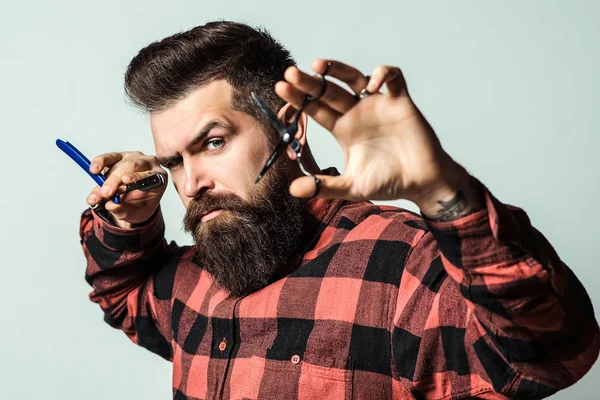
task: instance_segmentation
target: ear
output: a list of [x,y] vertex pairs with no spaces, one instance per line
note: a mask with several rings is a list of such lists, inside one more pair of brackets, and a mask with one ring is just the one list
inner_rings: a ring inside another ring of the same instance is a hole
[[[302,148],[304,148],[306,144],[306,129],[308,121],[308,117],[306,113],[303,112],[300,116],[298,123],[298,130],[296,133],[295,137],[301,144]],[[290,124],[297,110],[294,106],[288,103],[279,110],[278,116],[281,120],[285,122],[286,126]],[[286,150],[288,157],[292,160],[296,160],[297,157],[295,152],[288,146]]]

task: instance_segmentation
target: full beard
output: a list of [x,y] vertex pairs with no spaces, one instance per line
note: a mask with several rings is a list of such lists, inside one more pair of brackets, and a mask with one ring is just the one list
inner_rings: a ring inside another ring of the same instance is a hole
[[[223,194],[204,193],[201,197],[192,200],[187,208],[184,220],[184,229],[192,234],[196,247],[195,262],[212,275],[216,284],[236,297],[242,297],[261,289],[271,283],[278,269],[283,266],[297,247],[301,237],[303,221],[301,202],[289,194],[288,188],[290,180],[285,167],[281,162],[277,162],[271,170],[254,189],[248,202],[231,193]],[[222,209],[221,213],[209,221],[201,222],[201,214],[212,209]]]

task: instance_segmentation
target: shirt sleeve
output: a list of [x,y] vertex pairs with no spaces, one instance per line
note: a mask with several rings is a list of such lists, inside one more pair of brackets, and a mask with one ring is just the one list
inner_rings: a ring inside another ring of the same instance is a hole
[[122,330],[135,343],[155,353],[168,360],[172,360],[172,331],[170,327],[171,299],[173,295],[173,284],[178,264],[189,248],[177,246],[174,242],[167,244],[164,235],[164,222],[159,208],[152,218],[144,224],[130,229],[120,228],[110,224],[90,209],[82,213],[80,228],[80,235],[83,251],[87,261],[86,280],[93,288],[89,298],[104,310],[104,319],[110,326]]
[[[406,374],[405,360],[394,355],[401,377],[408,377],[413,385],[419,386],[419,380],[427,371],[436,373],[440,382],[449,377],[458,382],[462,379],[472,394],[485,393],[487,383],[498,393],[510,398],[542,398],[573,384],[591,368],[597,358],[600,345],[598,326],[591,302],[582,284],[541,233],[532,226],[525,212],[519,208],[502,204],[482,184],[485,200],[485,209],[454,221],[440,222],[425,219],[428,229],[413,247],[407,262],[400,289],[398,302],[406,309],[420,286],[428,286],[427,294],[418,296],[421,300],[413,302],[428,310],[416,332],[404,329],[406,313],[396,312],[393,340],[396,352],[408,351],[405,343],[412,341],[418,350],[408,354],[414,361],[410,374]],[[445,395],[429,381],[420,385],[423,394]],[[427,341],[437,352],[422,348]]]

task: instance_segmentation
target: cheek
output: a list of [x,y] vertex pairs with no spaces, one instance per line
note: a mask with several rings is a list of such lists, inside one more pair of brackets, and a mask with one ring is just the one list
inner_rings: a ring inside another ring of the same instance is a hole
[[232,192],[243,199],[248,201],[250,192],[254,184],[255,177],[253,173],[253,167],[249,164],[247,160],[239,159],[234,159],[222,166],[217,181],[223,186],[224,190]]
[[244,146],[240,143],[236,148],[232,148],[223,161],[220,175],[224,184],[235,193],[246,200],[250,198],[251,191],[254,190],[255,182],[257,177],[270,155],[266,142],[264,144],[259,141],[255,141]]

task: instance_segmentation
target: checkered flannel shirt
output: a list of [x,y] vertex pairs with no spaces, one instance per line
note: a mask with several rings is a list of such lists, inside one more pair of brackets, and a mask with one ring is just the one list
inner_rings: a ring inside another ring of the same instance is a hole
[[172,386],[174,399],[377,399],[542,398],[576,382],[591,368],[599,352],[599,332],[592,305],[581,283],[520,209],[502,204],[484,188],[486,209],[451,222],[434,222],[402,209],[363,202],[316,199],[307,203],[307,226],[303,248],[294,260],[295,269],[261,290],[242,298],[233,298],[215,286],[192,247],[166,243],[160,209],[146,225],[127,230],[110,225],[88,210],[82,214],[80,236],[87,262],[86,280],[94,288],[89,297],[103,308],[106,323],[123,331],[132,341],[173,362]]

